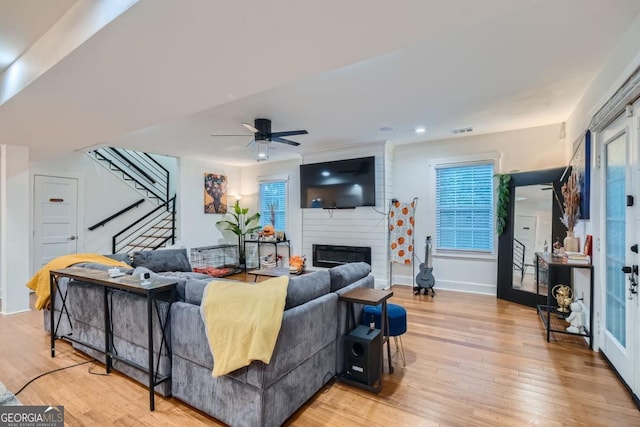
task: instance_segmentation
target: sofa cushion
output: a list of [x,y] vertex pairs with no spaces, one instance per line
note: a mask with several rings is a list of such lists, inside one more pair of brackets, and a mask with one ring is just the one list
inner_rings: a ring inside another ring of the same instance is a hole
[[126,253],[119,253],[115,254],[107,254],[103,256],[119,261],[126,263],[130,265],[132,264],[132,260],[130,255]]
[[359,280],[367,276],[370,272],[371,266],[364,262],[359,262],[355,263],[350,263],[334,267],[329,269],[331,285],[330,290],[333,292]]
[[172,271],[190,272],[192,269],[188,257],[186,249],[183,248],[179,249],[170,249],[134,252],[132,266],[135,267],[145,267],[155,272]]
[[328,293],[330,288],[330,277],[328,271],[323,270],[308,274],[297,276],[292,276],[289,282],[286,299],[285,310],[301,305],[311,300],[319,297]]

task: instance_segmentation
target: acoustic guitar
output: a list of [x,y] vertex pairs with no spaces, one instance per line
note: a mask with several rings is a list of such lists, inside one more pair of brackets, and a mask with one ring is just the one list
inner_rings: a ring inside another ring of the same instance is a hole
[[432,272],[433,268],[429,267],[429,263],[431,252],[431,236],[427,236],[425,244],[425,258],[424,262],[420,264],[420,272],[417,274],[416,279],[417,286],[414,289],[414,294],[419,294],[421,290],[424,290],[424,294],[428,295],[430,289],[432,296],[435,296],[435,292],[433,288],[435,284],[435,279]]

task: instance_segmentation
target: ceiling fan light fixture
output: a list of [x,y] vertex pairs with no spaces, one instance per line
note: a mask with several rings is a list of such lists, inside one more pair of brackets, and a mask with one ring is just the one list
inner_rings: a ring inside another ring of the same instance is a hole
[[269,142],[267,141],[260,141],[256,140],[257,154],[256,158],[257,162],[265,161],[269,159]]

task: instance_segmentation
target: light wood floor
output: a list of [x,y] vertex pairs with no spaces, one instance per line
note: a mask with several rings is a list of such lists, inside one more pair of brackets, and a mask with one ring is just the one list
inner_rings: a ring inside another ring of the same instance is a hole
[[[403,369],[399,356],[394,354],[395,373],[384,377],[383,391],[377,395],[339,383],[329,385],[319,392],[288,420],[287,424],[297,426],[524,426],[529,425],[562,426],[640,426],[640,414],[626,390],[598,353],[589,351],[588,346],[577,337],[559,335],[549,343],[535,310],[490,297],[437,290],[436,297],[413,295],[409,287],[395,286],[392,302],[403,305],[408,310],[408,332],[403,336],[407,365]],[[64,405],[67,425],[105,425],[192,426],[219,425],[216,421],[176,399],[157,396],[155,413],[148,410],[148,392],[143,386],[117,373],[109,375],[90,375],[104,373],[103,364],[87,364],[46,375],[36,380],[17,396],[26,405]],[[50,358],[49,339],[42,329],[42,313],[34,311],[0,318],[0,380],[14,393],[32,378],[46,371],[84,361],[85,357],[65,342],[58,342],[56,359]]]

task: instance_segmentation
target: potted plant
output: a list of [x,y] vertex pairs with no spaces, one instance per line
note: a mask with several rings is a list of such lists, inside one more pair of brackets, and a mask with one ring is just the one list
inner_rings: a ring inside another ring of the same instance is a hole
[[225,230],[230,230],[236,235],[238,239],[239,260],[240,268],[244,267],[246,262],[244,250],[244,244],[245,236],[254,232],[260,229],[259,223],[260,215],[259,211],[249,216],[249,208],[241,208],[238,200],[235,203],[233,212],[227,213],[226,218],[219,221],[215,224],[221,226]]

